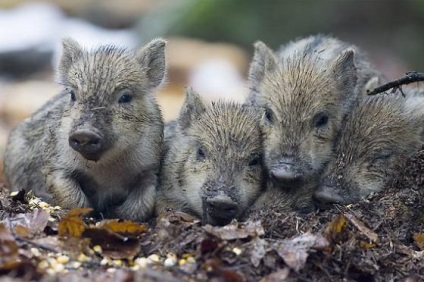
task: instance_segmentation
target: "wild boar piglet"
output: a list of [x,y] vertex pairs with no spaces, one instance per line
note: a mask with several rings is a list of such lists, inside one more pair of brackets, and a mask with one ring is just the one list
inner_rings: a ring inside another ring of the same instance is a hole
[[277,54],[260,41],[255,44],[255,53],[250,67],[249,80],[251,89],[248,100],[252,104],[265,109],[261,122],[264,134],[264,161],[270,177],[270,181],[274,182],[274,186],[284,189],[306,186],[310,187],[312,182],[317,183],[319,177],[332,155],[335,138],[340,130],[344,116],[349,112],[352,105],[357,99],[362,98],[365,84],[370,78],[380,75],[371,65],[360,50],[354,46],[331,37],[318,35],[309,37],[292,42],[283,47]]
[[416,96],[413,90],[405,98],[396,93],[365,98],[363,103],[358,103],[347,117],[344,125],[335,147],[335,156],[324,172],[319,186],[313,197],[324,207],[332,203],[347,204],[354,203],[366,197],[372,192],[376,192],[388,186],[402,168],[409,157],[421,148],[422,144],[424,112],[424,96]]
[[164,79],[166,70],[164,49],[167,42],[161,39],[154,40],[138,50],[132,51],[108,45],[101,46],[90,51],[85,51],[75,40],[65,38],[58,72],[58,76],[63,89],[61,93],[49,101],[37,112],[17,126],[10,136],[5,155],[5,173],[12,190],[33,190],[35,194],[49,203],[67,208],[90,207],[107,217],[118,217],[134,220],[146,220],[153,212],[156,187],[163,145],[163,123],[160,111],[154,97],[154,91]]
[[189,88],[178,119],[165,127],[165,141],[166,151],[161,176],[161,184],[158,192],[157,213],[161,213],[169,209],[182,211],[190,213],[202,219],[204,223],[215,225],[225,225],[233,219],[240,219],[245,211],[257,197],[263,188],[265,178],[262,160],[262,136],[258,123],[261,112],[250,106],[221,101],[209,103],[205,103],[199,95]]

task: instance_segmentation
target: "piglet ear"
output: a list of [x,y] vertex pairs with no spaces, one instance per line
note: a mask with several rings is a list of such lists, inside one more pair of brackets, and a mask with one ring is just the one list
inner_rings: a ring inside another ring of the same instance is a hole
[[332,71],[336,81],[339,87],[339,89],[343,90],[342,92],[348,95],[352,95],[354,91],[357,81],[357,70],[354,61],[354,51],[350,49],[346,49],[348,50],[343,51],[341,55],[336,59],[333,65]]
[[190,86],[186,90],[186,95],[185,100],[181,108],[179,117],[178,121],[180,126],[183,130],[189,127],[192,121],[200,116],[206,109],[206,108],[199,94],[194,91]]
[[76,61],[82,57],[83,53],[82,47],[75,40],[71,38],[66,38],[62,40],[62,47],[63,49],[59,65],[59,71],[63,74],[61,75],[66,74],[69,69]]
[[160,85],[164,81],[166,74],[166,61],[165,54],[166,40],[159,38],[151,41],[147,44],[139,49],[136,56],[142,67],[145,71],[148,82],[150,88],[154,88]]
[[253,58],[250,66],[248,78],[250,85],[251,89],[255,92],[257,91],[265,76],[267,72],[271,71],[275,69],[277,65],[277,59],[273,51],[264,43],[258,40],[254,45],[255,50]]

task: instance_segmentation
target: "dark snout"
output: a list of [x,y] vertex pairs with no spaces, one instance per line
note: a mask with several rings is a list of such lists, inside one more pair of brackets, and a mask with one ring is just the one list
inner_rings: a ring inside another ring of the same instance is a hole
[[315,202],[318,207],[322,209],[326,209],[327,208],[333,204],[343,204],[346,202],[345,201],[339,192],[337,186],[336,186],[325,184],[326,185],[321,185],[314,193],[313,197]]
[[238,204],[229,197],[225,195],[218,195],[214,197],[206,199],[204,202],[206,215],[205,215],[207,223],[215,225],[225,225],[231,222],[231,220],[235,218],[238,212],[239,207]]
[[273,181],[278,182],[297,182],[301,180],[301,175],[297,170],[295,164],[295,162],[293,158],[285,158],[280,160],[278,164],[273,167],[270,171],[270,176]]
[[93,131],[85,129],[77,130],[69,136],[69,145],[76,151],[82,155],[85,159],[94,161],[98,161],[104,151],[104,146],[102,137],[97,133]]

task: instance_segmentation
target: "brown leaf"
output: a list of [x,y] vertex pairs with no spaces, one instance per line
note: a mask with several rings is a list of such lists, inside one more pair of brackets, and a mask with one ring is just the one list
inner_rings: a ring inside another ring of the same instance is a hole
[[363,248],[361,249],[366,249],[366,250],[375,248],[376,246],[376,244],[371,243],[371,244],[367,242],[361,240],[357,243],[359,243],[359,247]]
[[413,236],[413,238],[415,242],[416,245],[422,250],[424,250],[424,233],[415,233]]
[[234,271],[228,270],[222,270],[221,273],[222,278],[227,282],[242,282],[246,281],[246,279],[242,273]]
[[246,279],[243,274],[235,271],[229,270],[223,267],[222,268],[221,262],[216,259],[208,259],[202,266],[202,268],[206,269],[209,274],[215,276],[221,277],[223,281],[230,282],[242,282],[246,281]]
[[323,233],[326,237],[328,241],[333,242],[339,242],[344,240],[343,236],[347,226],[347,218],[342,214],[340,214],[334,219],[332,221],[327,227]]
[[90,246],[94,246],[98,245],[101,246],[103,255],[115,259],[131,258],[137,255],[140,249],[139,240],[136,238],[123,236],[104,228],[98,228],[95,227],[91,228],[87,228],[82,232],[82,237],[89,238],[91,242]]
[[256,237],[260,236],[264,234],[264,230],[262,226],[260,221],[249,221],[245,226],[241,225],[240,227],[237,222],[233,222],[223,227],[207,225],[203,227],[205,231],[223,240],[230,240],[241,239],[249,237]]
[[331,233],[340,233],[344,230],[347,225],[347,221],[346,217],[342,214],[340,214],[337,218],[332,221],[327,228],[327,230]]
[[93,209],[89,208],[79,208],[77,209],[73,209],[70,211],[68,213],[59,223],[58,232],[60,237],[80,237],[84,230],[86,226],[81,217],[89,212]]
[[17,236],[25,238],[26,237],[30,237],[31,233],[31,230],[28,228],[21,225],[18,225],[13,228],[14,232]]
[[0,276],[7,275],[13,275],[13,277],[19,277],[23,280],[19,280],[10,278],[10,280],[6,279],[6,281],[39,281],[42,276],[37,270],[34,264],[33,264],[29,261],[21,261],[18,260],[14,261],[10,261],[0,265]]
[[362,222],[356,217],[352,214],[346,213],[344,215],[356,228],[370,240],[375,243],[379,242],[378,241],[378,235],[370,229]]
[[180,221],[193,223],[195,222],[199,222],[199,220],[195,217],[189,214],[183,212],[177,211],[173,212],[171,213],[173,214],[168,215],[169,220],[171,223],[174,222],[178,222]]
[[143,224],[130,221],[109,220],[105,220],[100,223],[99,228],[104,228],[116,233],[118,233],[122,235],[128,236],[130,235],[136,237],[144,233],[148,230],[147,226]]
[[272,273],[258,281],[261,282],[276,282],[285,281],[288,277],[290,273],[290,269],[288,268],[284,268]]
[[48,212],[42,209],[35,209],[33,212],[24,214],[19,214],[12,218],[8,219],[8,224],[13,230],[15,234],[21,237],[30,237],[34,235],[42,232],[47,225],[49,217],[50,216]]
[[0,265],[14,261],[17,259],[18,253],[19,248],[15,240],[15,239],[10,232],[5,226],[3,223],[0,223]]
[[328,241],[320,234],[316,235],[308,232],[292,239],[286,239],[281,243],[277,243],[275,247],[274,247],[279,255],[285,262],[288,266],[298,272],[299,270],[303,268],[306,262],[308,255],[309,250],[314,249],[323,249],[329,246]]
[[200,244],[200,250],[201,254],[203,254],[211,252],[218,248],[218,244],[215,240],[207,238],[207,239],[202,240]]

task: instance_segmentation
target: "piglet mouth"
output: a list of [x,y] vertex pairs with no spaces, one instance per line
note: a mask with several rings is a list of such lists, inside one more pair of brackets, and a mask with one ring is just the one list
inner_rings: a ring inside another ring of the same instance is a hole
[[302,174],[300,174],[292,165],[288,165],[282,164],[284,165],[279,165],[272,168],[269,173],[270,180],[276,184],[280,186],[284,186],[293,187],[299,186],[303,183],[303,179]]
[[210,215],[206,215],[205,217],[204,215],[203,222],[205,224],[209,224],[215,226],[224,226],[230,223],[232,223],[231,222],[233,218],[229,218],[211,217]]
[[239,205],[229,197],[224,195],[220,195],[210,198],[204,199],[203,204],[204,210],[203,215],[203,219],[204,223],[223,226],[229,223],[234,219],[235,219],[238,213],[239,209]]
[[294,184],[302,181],[302,174],[298,167],[298,163],[294,157],[283,157],[276,162],[271,168],[269,172],[272,181],[278,183],[285,183]]

